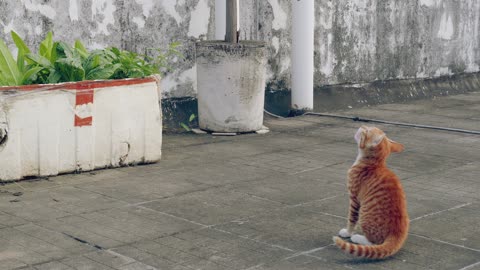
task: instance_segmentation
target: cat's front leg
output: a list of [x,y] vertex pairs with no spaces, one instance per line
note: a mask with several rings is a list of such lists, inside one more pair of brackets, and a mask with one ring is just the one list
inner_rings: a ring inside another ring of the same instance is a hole
[[349,214],[348,219],[347,228],[344,228],[339,231],[339,236],[346,238],[351,237],[354,231],[356,225],[358,221],[359,215],[360,204],[359,203],[355,196],[351,195],[350,197],[350,201]]

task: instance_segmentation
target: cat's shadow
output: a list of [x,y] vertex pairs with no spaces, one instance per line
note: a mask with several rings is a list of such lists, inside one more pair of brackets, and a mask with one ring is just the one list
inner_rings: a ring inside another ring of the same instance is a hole
[[353,257],[349,258],[343,258],[338,260],[337,262],[343,264],[357,265],[361,265],[370,264],[368,265],[384,263],[389,261],[393,259],[393,257],[389,257],[382,259],[368,259],[356,258]]

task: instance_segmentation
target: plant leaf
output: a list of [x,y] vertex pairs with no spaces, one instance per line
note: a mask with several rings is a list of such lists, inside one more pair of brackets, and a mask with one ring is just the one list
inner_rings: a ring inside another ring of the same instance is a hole
[[53,66],[51,62],[45,57],[40,55],[34,54],[27,54],[26,57],[28,59],[33,63],[37,65],[41,66],[45,68],[53,68]]
[[18,69],[18,67],[11,53],[6,45],[3,40],[0,39],[0,72],[3,78],[2,84],[12,86],[20,85],[21,81],[21,75]]
[[64,42],[58,42],[56,49],[57,55],[57,57],[62,58],[71,58],[75,57],[75,52],[71,46]]
[[113,75],[121,66],[120,64],[113,64],[115,65],[101,66],[91,70],[86,76],[86,80],[91,80],[110,79]]
[[195,114],[191,114],[189,120],[189,122],[192,122],[196,117],[196,115]]
[[111,61],[105,58],[105,54],[103,51],[97,50],[92,52],[91,52],[85,60],[83,60],[82,65],[86,72],[87,74],[91,70],[101,65],[106,65],[110,63],[111,63]]
[[89,54],[87,50],[84,46],[80,40],[76,40],[74,46],[74,47],[81,56],[83,59],[87,58]]
[[61,74],[57,71],[56,70],[52,70],[50,73],[49,77],[48,77],[46,82],[49,83],[56,83],[60,82],[61,76]]
[[[25,59],[24,55],[32,52],[30,50],[23,40],[16,32],[12,31],[11,30],[11,35],[14,42],[18,49],[17,62],[17,66],[19,67],[19,71],[22,71],[23,69]],[[28,64],[32,64],[28,59],[27,61]]]
[[24,54],[27,54],[31,52],[27,45],[25,44],[23,40],[16,32],[12,31],[11,30],[11,35],[14,42],[18,49],[23,49]]
[[35,67],[28,70],[23,74],[22,81],[22,85],[26,84],[31,77],[35,75],[43,69],[42,67]]
[[53,39],[53,35],[51,31],[49,31],[46,36],[46,37],[40,44],[39,52],[41,56],[43,56],[53,63],[54,62],[51,58],[54,45]]
[[190,127],[189,127],[185,124],[184,123],[180,123],[180,126],[187,131],[191,131]]
[[23,73],[25,69],[25,53],[22,47],[20,47],[19,49],[18,47],[17,62],[17,67],[20,73]]
[[61,80],[64,81],[80,81],[85,80],[85,72],[81,64],[81,60],[79,58],[75,58],[71,57],[73,58],[62,58],[56,61],[55,66],[55,68],[59,71],[62,76]]

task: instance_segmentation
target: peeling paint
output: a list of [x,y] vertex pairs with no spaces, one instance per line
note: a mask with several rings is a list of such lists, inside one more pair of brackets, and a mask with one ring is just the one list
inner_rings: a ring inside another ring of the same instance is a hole
[[78,7],[77,0],[69,0],[69,15],[71,20],[73,21],[77,21],[79,20],[78,15]]
[[320,70],[324,75],[328,77],[332,74],[337,63],[334,52],[333,54],[332,52],[333,40],[333,35],[334,34],[330,33],[327,36],[327,41],[326,43],[322,43],[320,50],[320,52],[322,56],[322,60],[320,64]]
[[469,73],[478,72],[480,71],[480,67],[479,65],[474,63],[470,63],[467,67],[465,71]]
[[167,13],[168,14],[173,17],[178,25],[181,23],[182,19],[180,15],[175,8],[176,5],[181,5],[178,3],[175,2],[177,1],[166,0],[162,0],[161,2]]
[[198,37],[203,34],[206,34],[208,30],[208,26],[210,14],[210,10],[206,1],[204,0],[200,0],[191,15],[191,17],[189,25],[188,36],[197,37]]
[[133,17],[132,21],[136,24],[137,24],[138,28],[144,28],[145,24],[145,20],[143,18],[139,17]]
[[[175,72],[166,76],[166,77],[162,78],[161,82],[161,86],[162,90],[167,95],[171,95],[173,91],[181,91],[180,89],[177,89],[179,86],[187,84],[192,86],[192,89],[196,94],[197,90],[196,83],[197,69],[196,64],[191,68],[182,72]],[[188,90],[185,89],[182,91],[187,92]]]
[[279,30],[287,28],[287,15],[280,5],[278,1],[279,0],[270,0],[268,1],[271,5],[273,10],[274,19],[272,23],[272,28],[275,30]]
[[97,24],[97,29],[93,32],[96,34],[100,34],[109,35],[110,33],[108,29],[108,25],[115,25],[114,13],[116,10],[116,6],[114,5],[112,0],[92,0],[92,4],[91,8],[92,12],[92,18]]
[[43,31],[42,27],[37,25],[34,30],[35,34],[40,35],[44,34],[43,33]]
[[436,77],[438,77],[448,75],[453,75],[453,74],[448,67],[443,67],[438,69],[437,69],[434,75]]
[[274,47],[275,51],[275,53],[278,53],[279,51],[280,45],[279,38],[277,37],[273,37],[272,40],[272,46]]
[[22,3],[27,10],[34,12],[38,12],[42,14],[44,16],[48,18],[53,20],[56,16],[56,12],[54,8],[48,5],[33,3],[38,1],[33,0],[21,0]]
[[105,46],[105,44],[94,42],[93,42],[91,43],[87,46],[89,50],[103,49],[109,46]]
[[441,21],[439,29],[437,36],[445,40],[451,40],[453,36],[454,32],[454,28],[451,16],[445,12],[442,15]]
[[420,0],[420,5],[428,7],[432,7],[433,6],[438,5],[439,1],[442,1],[440,0]]
[[151,10],[154,8],[154,4],[152,0],[135,0],[136,3],[142,6],[143,16],[144,14],[145,18],[148,18],[150,15]]

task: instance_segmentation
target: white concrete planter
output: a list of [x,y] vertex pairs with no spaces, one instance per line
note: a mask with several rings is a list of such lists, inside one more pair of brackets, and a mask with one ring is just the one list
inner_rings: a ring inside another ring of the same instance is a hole
[[159,104],[159,87],[158,79],[154,77],[105,81],[90,81],[49,85],[39,85],[16,87],[0,87],[0,181],[20,179],[31,176],[47,176],[71,172],[88,171],[101,168],[116,167],[131,164],[156,162],[161,158],[162,130],[162,119]]
[[265,82],[266,48],[264,42],[246,41],[236,44],[227,43],[222,41],[208,41],[197,43],[196,48],[199,124],[201,129],[218,132],[248,132],[260,130],[263,124],[263,117]]

